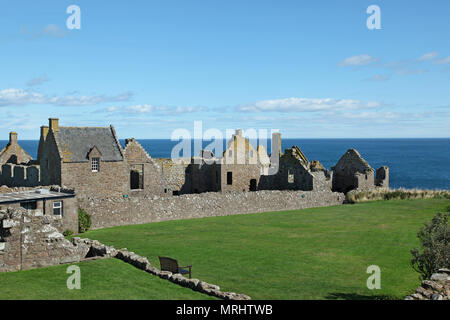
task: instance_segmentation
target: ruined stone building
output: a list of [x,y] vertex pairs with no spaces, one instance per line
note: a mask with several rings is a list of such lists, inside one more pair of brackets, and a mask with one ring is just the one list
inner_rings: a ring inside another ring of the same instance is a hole
[[11,132],[9,138],[9,142],[0,153],[0,185],[6,185],[12,187],[19,187],[23,186],[28,187],[34,187],[40,185],[39,174],[39,167],[32,158],[18,143],[18,134],[15,132]]
[[263,176],[263,178],[260,189],[291,190],[320,191],[327,191],[331,190],[331,174],[321,165],[319,161],[309,161],[298,146],[294,146],[285,150],[285,152],[280,154],[279,161],[279,170],[275,175]]
[[366,190],[374,189],[374,186],[385,187],[389,186],[389,168],[385,166],[378,168],[375,179],[375,170],[369,165],[367,161],[363,159],[357,150],[353,149],[349,149],[340,159],[336,165],[332,168],[333,178],[332,190],[345,193],[353,189]]
[[61,264],[78,262],[88,254],[89,246],[74,245],[65,238],[61,232],[63,220],[59,216],[53,215],[43,215],[42,211],[33,211],[18,207],[8,207],[6,210],[0,209],[0,272],[4,272],[24,270]]
[[4,164],[8,163],[15,164],[26,164],[30,162],[32,158],[18,143],[18,134],[15,132],[10,132],[9,142],[0,152],[0,164]]
[[16,133],[11,133],[10,142],[0,155],[1,165],[0,184],[11,187],[30,186],[62,186],[75,190],[78,200],[93,197],[125,197],[168,196],[194,193],[213,192],[245,192],[261,190],[290,190],[347,192],[353,189],[366,189],[389,186],[389,169],[385,167],[378,168],[375,178],[375,171],[354,149],[348,150],[331,170],[326,169],[316,160],[310,162],[297,145],[281,151],[281,135],[275,132],[271,141],[277,141],[280,147],[272,152],[270,156],[262,145],[254,147],[238,129],[228,142],[225,151],[216,157],[211,151],[204,150],[196,157],[175,160],[171,159],[153,159],[135,139],[126,139],[123,149],[112,126],[106,127],[67,127],[59,125],[59,120],[51,118],[48,126],[42,126],[38,152],[38,159],[34,160],[18,145]]
[[140,195],[160,195],[164,193],[164,185],[162,179],[162,171],[160,166],[145,150],[134,138],[125,140],[125,146],[123,153],[126,160],[126,168],[129,173],[129,189],[131,194]]

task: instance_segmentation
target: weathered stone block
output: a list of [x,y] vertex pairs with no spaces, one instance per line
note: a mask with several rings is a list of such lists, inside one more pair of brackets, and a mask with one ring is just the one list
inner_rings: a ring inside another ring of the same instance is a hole
[[19,224],[20,222],[9,219],[5,219],[2,221],[2,225],[4,229],[9,229]]

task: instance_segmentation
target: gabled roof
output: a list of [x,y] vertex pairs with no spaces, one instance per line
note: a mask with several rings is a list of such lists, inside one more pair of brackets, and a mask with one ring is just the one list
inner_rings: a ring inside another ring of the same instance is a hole
[[88,154],[88,159],[93,153],[94,155],[98,155],[102,156],[102,154],[98,148],[94,145],[89,151]]
[[[11,156],[16,155],[16,157],[19,153],[20,158],[26,160],[31,160],[33,159],[21,146],[17,144],[13,145],[9,142],[0,152],[0,163],[8,161]],[[7,160],[5,157],[6,155],[8,158]],[[28,162],[26,161],[22,161],[23,162]],[[21,161],[17,161],[20,163]]]
[[[130,138],[132,139],[126,139],[125,144],[125,146],[123,150],[123,154],[126,159],[127,159],[128,163],[138,160],[130,156],[130,152],[132,155],[134,149],[135,153],[137,150],[137,156],[139,160],[144,161],[151,163],[157,167],[159,167],[158,163],[149,155],[145,149],[135,138]],[[136,156],[136,153],[133,155]]]
[[57,132],[53,132],[55,136],[60,154],[64,162],[88,162],[88,155],[95,146],[101,154],[101,161],[123,161],[123,153],[112,126],[108,127],[60,127]]
[[358,151],[355,149],[349,149],[340,159],[336,165],[332,169],[336,172],[340,172],[348,174],[361,173],[365,173],[368,171],[373,171],[373,170],[366,160],[362,158]]

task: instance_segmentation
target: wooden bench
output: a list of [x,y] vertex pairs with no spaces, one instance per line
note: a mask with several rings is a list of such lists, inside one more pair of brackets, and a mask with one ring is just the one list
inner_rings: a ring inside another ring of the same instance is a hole
[[174,274],[178,273],[183,274],[189,274],[189,279],[191,279],[191,273],[192,265],[185,266],[181,267],[179,267],[178,262],[177,260],[167,257],[159,257],[159,259],[161,267],[161,271],[169,271],[173,273]]

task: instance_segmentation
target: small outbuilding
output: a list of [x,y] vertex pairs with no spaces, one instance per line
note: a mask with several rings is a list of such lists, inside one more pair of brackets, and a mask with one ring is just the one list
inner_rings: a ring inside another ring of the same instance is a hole
[[77,204],[74,193],[70,193],[55,191],[47,189],[40,189],[28,191],[7,193],[0,194],[0,210],[5,210],[8,208],[20,207],[35,212],[44,216],[51,216],[57,219],[61,219],[61,231],[70,230],[77,234],[78,228],[78,215]]

